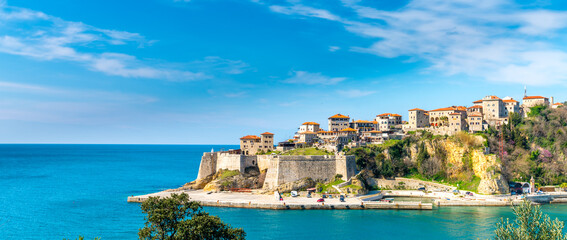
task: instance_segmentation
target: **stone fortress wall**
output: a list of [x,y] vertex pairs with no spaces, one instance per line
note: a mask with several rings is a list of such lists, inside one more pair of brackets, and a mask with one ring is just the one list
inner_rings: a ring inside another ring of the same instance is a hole
[[220,152],[210,153],[203,153],[197,179],[201,179],[212,174],[221,169],[236,170],[244,172],[247,167],[257,166],[260,170],[267,170],[263,188],[266,189],[272,189],[284,183],[291,182],[307,177],[317,180],[318,179],[327,181],[333,179],[335,175],[341,174],[345,181],[349,179],[355,175],[355,156],[335,155],[305,156],[273,155],[257,155],[249,156],[237,154],[232,154]]

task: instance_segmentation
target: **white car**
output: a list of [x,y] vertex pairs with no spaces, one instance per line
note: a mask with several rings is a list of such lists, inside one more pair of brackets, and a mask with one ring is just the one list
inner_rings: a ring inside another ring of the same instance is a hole
[[291,195],[292,197],[296,197],[300,195],[296,192],[298,191],[291,191]]

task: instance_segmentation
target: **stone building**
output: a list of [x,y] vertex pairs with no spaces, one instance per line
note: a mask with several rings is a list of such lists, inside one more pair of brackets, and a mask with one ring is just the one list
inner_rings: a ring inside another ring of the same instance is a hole
[[448,119],[448,125],[450,134],[453,134],[460,131],[464,131],[468,129],[467,123],[466,120],[466,112],[464,111],[457,111],[449,114]]
[[388,134],[383,133],[380,131],[373,130],[375,131],[370,131],[362,133],[361,137],[361,141],[368,143],[375,144],[380,144],[384,143],[385,140],[388,140]]
[[255,135],[248,135],[240,138],[240,147],[242,154],[247,155],[254,155],[261,151],[265,152],[270,151],[274,149],[274,137],[273,139],[274,134],[267,132],[260,134],[261,138]]
[[378,122],[378,126],[380,131],[389,131],[393,128],[397,127],[401,128],[402,121],[401,119],[401,115],[397,114],[388,113],[384,113],[384,114],[377,115],[375,121]]
[[438,127],[449,126],[449,117],[451,113],[462,112],[466,112],[467,108],[460,106],[450,106],[452,107],[441,108],[429,111],[429,118],[430,126],[434,127]]
[[504,102],[499,97],[495,96],[487,96],[481,100],[484,102],[482,103],[483,109],[483,117],[485,121],[496,120],[507,117],[507,114],[506,114]]
[[509,117],[511,113],[520,113],[520,106],[519,102],[510,97],[505,97],[503,100],[505,107],[505,115]]
[[564,104],[562,103],[554,103],[551,107],[554,109],[559,108],[564,106]]
[[482,105],[474,105],[472,106],[467,108],[467,115],[474,113],[480,113],[482,116],[483,110],[483,109]]
[[351,117],[340,114],[336,114],[328,118],[328,130],[331,131],[339,131],[349,127],[349,124],[350,118]]
[[317,133],[310,131],[306,131],[302,132],[299,132],[299,143],[304,143],[308,145],[310,145],[315,142],[317,141]]
[[525,96],[523,99],[522,105],[521,106],[523,113],[523,114],[525,118],[530,111],[530,108],[536,106],[540,105],[545,106],[549,106],[550,104],[550,102],[548,98],[541,96]]
[[355,129],[360,134],[364,132],[376,130],[378,129],[378,123],[375,121],[357,120],[351,122],[349,127]]
[[469,127],[469,132],[477,132],[484,131],[484,122],[482,119],[482,113],[477,112],[473,112],[468,114],[467,115],[467,120]]
[[320,130],[320,124],[319,124],[315,122],[306,122],[302,124],[299,129],[299,133],[304,132],[312,132],[316,133],[317,132]]
[[408,110],[408,117],[409,117],[408,121],[408,125],[410,130],[414,130],[418,128],[422,128],[429,127],[429,113],[423,109],[415,108],[413,109]]

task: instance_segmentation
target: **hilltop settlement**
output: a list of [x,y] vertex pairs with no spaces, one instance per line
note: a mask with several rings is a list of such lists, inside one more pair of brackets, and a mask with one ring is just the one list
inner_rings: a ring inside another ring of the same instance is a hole
[[[316,122],[308,121],[300,125],[293,138],[274,144],[274,134],[267,132],[256,135],[247,135],[240,138],[240,149],[203,153],[197,179],[178,189],[164,192],[193,191],[196,197],[212,206],[224,206],[220,197],[216,202],[210,199],[211,193],[246,193],[257,197],[245,198],[249,205],[253,203],[252,199],[262,199],[276,193],[276,199],[284,201],[281,194],[303,192],[310,195],[319,193],[324,197],[331,194],[358,197],[360,201],[380,199],[390,196],[422,196],[434,198],[437,205],[458,205],[456,200],[470,199],[466,205],[509,205],[521,194],[533,194],[543,189],[539,183],[554,183],[565,180],[556,174],[552,177],[542,174],[534,176],[532,167],[525,169],[517,166],[525,166],[520,161],[533,162],[545,170],[547,164],[540,155],[552,145],[539,144],[540,138],[530,133],[522,135],[521,129],[538,123],[545,124],[557,114],[564,114],[563,103],[555,103],[553,97],[533,96],[524,95],[521,103],[510,97],[502,98],[490,95],[473,102],[471,106],[452,106],[429,110],[415,108],[408,110],[408,120],[403,120],[401,114],[391,113],[378,114],[374,119],[356,120],[347,115],[337,114],[328,117],[326,129]],[[561,162],[563,168],[567,162],[560,147],[553,159]],[[543,198],[543,202],[560,201],[546,195],[534,196],[530,200]],[[147,196],[131,196],[128,201],[143,201]],[[529,145],[526,141],[535,139],[539,145]],[[566,169],[559,169],[559,175],[563,176]],[[537,115],[541,114],[547,114],[545,120]],[[563,128],[553,134],[563,134]],[[556,145],[565,143],[556,140]],[[418,209],[424,209],[420,202]]]

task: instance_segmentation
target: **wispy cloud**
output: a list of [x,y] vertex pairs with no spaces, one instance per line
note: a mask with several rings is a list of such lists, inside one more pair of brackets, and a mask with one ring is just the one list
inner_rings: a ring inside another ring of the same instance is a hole
[[428,62],[430,66],[426,71],[438,71],[448,75],[463,74],[492,81],[521,83],[535,85],[567,84],[567,52],[563,46],[567,27],[567,11],[526,8],[511,0],[413,0],[399,9],[387,11],[369,7],[356,0],[343,0],[343,9],[339,13],[354,12],[355,17],[350,14],[338,15],[328,10],[303,5],[297,1],[289,2],[287,6],[273,5],[269,9],[277,13],[325,19],[342,24],[346,30],[360,36],[377,39],[369,46],[351,46],[352,51],[372,54],[387,58],[407,57]]
[[320,9],[315,8],[298,4],[294,4],[290,6],[271,5],[270,8],[272,11],[284,14],[291,15],[300,15],[319,18],[336,21],[342,19],[326,10]]
[[[139,59],[131,55],[110,52],[94,53],[91,47],[99,47],[107,45],[122,45],[130,43],[136,43],[138,48],[150,45],[155,41],[149,41],[139,34],[122,31],[103,29],[98,28],[78,22],[71,22],[36,11],[4,5],[0,4],[0,19],[4,27],[0,29],[0,52],[8,54],[24,56],[44,61],[61,60],[78,63],[85,66],[92,71],[96,71],[115,76],[138,78],[151,78],[178,81],[188,81],[211,78],[207,74],[200,72],[194,72],[165,66],[157,67],[150,62]],[[18,31],[10,30],[14,28]]]
[[320,85],[333,85],[343,81],[347,79],[346,77],[330,77],[326,76],[321,73],[312,73],[304,71],[291,71],[291,77],[282,82],[289,83],[297,84]]
[[345,97],[352,98],[362,97],[374,94],[376,92],[374,91],[369,91],[354,89],[350,89],[352,90],[337,90],[337,93]]
[[202,60],[194,61],[188,64],[191,69],[196,69],[204,71],[208,71],[212,69],[217,72],[222,72],[226,74],[235,75],[241,74],[247,71],[251,70],[251,67],[246,63],[240,60],[225,59],[218,56],[208,56]]
[[[127,94],[119,92],[73,89],[30,84],[24,84],[12,82],[0,81],[0,116],[0,120],[13,120],[29,122],[87,124],[86,125],[111,123],[118,118],[129,117],[136,118],[131,111],[142,105],[155,103],[159,100],[154,97],[135,94]],[[122,114],[125,112],[131,112],[128,114]]]
[[329,49],[330,52],[334,52],[340,50],[340,47],[336,46],[330,46]]

